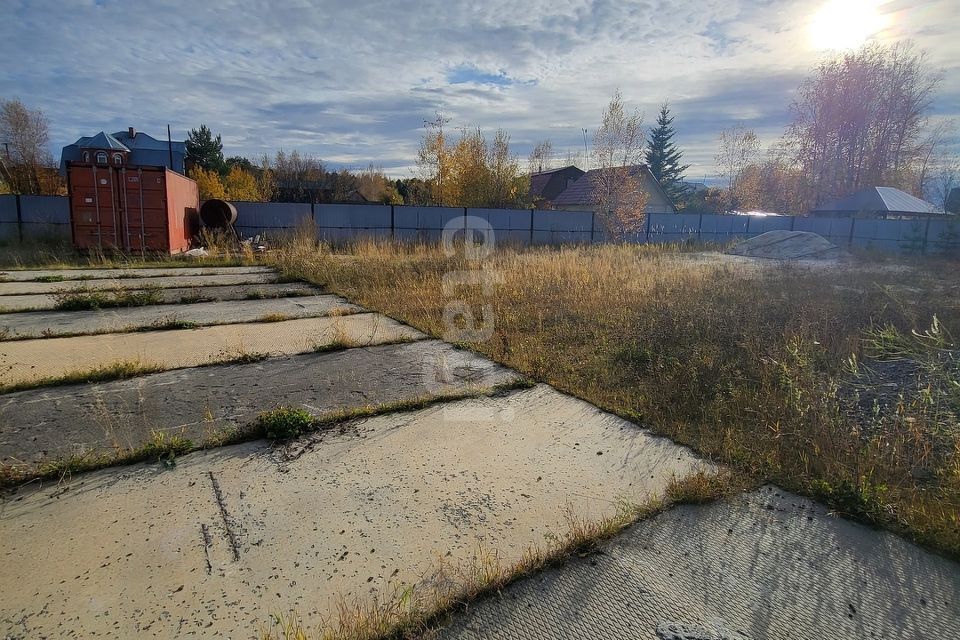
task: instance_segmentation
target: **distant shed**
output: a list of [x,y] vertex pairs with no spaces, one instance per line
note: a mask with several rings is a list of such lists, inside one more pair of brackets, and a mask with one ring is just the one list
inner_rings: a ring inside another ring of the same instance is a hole
[[819,206],[809,212],[812,216],[835,217],[907,218],[934,215],[945,215],[932,204],[898,189],[890,187],[869,187],[845,197]]

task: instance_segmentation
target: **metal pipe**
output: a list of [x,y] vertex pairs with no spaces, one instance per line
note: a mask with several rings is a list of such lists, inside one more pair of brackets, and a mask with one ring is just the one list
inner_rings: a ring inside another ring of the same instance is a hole
[[99,183],[97,177],[97,172],[96,165],[92,165],[92,170],[94,189],[94,196],[96,211],[96,216],[98,244],[98,248],[102,249],[102,235],[101,220],[99,198]]

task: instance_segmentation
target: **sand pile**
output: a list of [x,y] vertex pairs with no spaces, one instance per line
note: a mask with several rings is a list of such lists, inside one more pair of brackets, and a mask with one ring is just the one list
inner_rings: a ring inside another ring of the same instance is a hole
[[836,246],[823,237],[814,233],[801,231],[773,230],[740,242],[728,251],[729,254],[750,257],[778,259],[787,260],[804,258],[809,259],[832,258],[838,256],[839,250]]

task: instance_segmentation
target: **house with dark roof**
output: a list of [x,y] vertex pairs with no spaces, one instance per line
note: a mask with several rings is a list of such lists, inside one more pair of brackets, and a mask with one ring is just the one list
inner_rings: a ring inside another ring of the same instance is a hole
[[[551,202],[553,208],[565,210],[584,211],[595,211],[597,207],[597,197],[595,193],[595,186],[602,170],[598,169],[593,169],[584,173],[578,178],[572,182],[557,196]],[[627,168],[632,176],[639,179],[641,187],[647,195],[647,202],[644,213],[676,213],[676,207],[645,164],[631,166]]]
[[181,174],[185,174],[186,144],[180,141],[167,142],[137,131],[131,127],[126,131],[110,134],[102,131],[92,137],[81,137],[74,143],[63,148],[61,156],[60,171],[65,175],[68,162],[126,167],[148,166],[155,167],[163,166]]
[[817,207],[810,212],[810,216],[892,218],[908,218],[931,215],[944,215],[935,205],[892,187],[869,187],[850,195]]
[[548,208],[552,205],[552,201],[558,196],[574,181],[581,177],[585,172],[575,166],[571,165],[561,168],[533,173],[530,177],[530,199],[537,208]]

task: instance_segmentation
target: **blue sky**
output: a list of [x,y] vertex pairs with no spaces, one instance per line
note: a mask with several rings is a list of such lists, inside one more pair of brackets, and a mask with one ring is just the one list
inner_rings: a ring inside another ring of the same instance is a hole
[[929,53],[932,64],[946,72],[935,106],[935,118],[960,117],[960,14],[951,0],[836,0],[848,11],[843,20],[815,18],[827,0],[811,2],[763,0],[582,1],[578,0],[367,2],[183,2],[147,3],[107,0],[64,2],[0,0],[0,98],[16,98],[45,111],[50,121],[54,154],[79,136],[134,127],[161,138],[169,122],[178,138],[202,122],[222,134],[227,155],[254,155],[283,149],[315,154],[334,166],[381,165],[391,176],[412,176],[423,122],[441,110],[455,125],[508,130],[516,153],[524,158],[537,140],[552,139],[560,163],[583,149],[582,127],[593,131],[611,94],[619,87],[626,101],[652,121],[660,101],[671,101],[691,179],[713,174],[716,139],[720,129],[738,124],[754,128],[765,142],[774,142],[783,131],[794,89],[830,46],[844,44],[853,28],[871,24],[865,37],[887,42],[909,38]]

